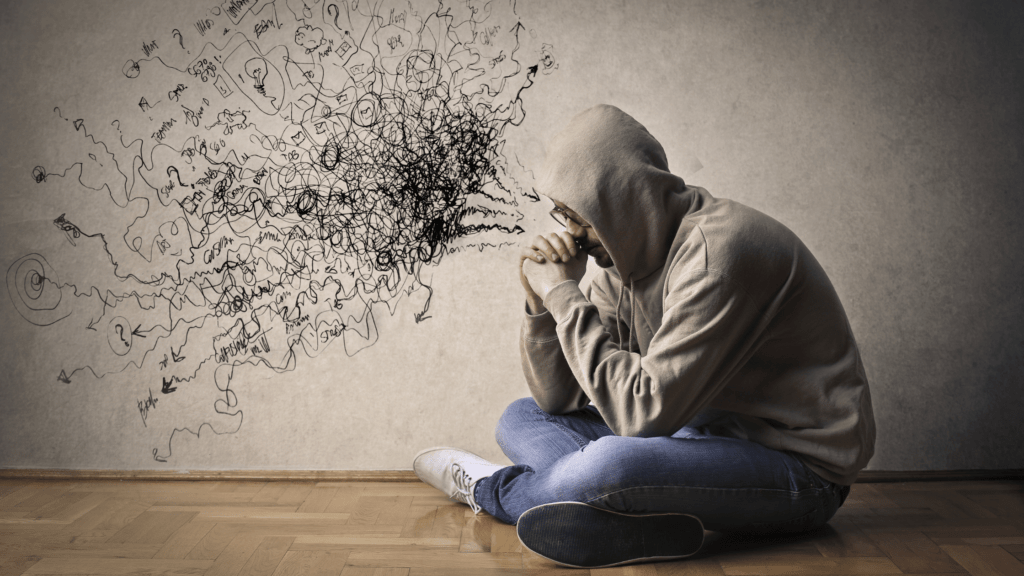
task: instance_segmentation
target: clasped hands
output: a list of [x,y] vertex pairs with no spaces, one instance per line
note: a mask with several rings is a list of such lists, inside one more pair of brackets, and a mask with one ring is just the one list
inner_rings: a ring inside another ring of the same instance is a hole
[[537,236],[520,249],[520,279],[527,293],[528,304],[534,313],[544,312],[543,300],[551,289],[557,285],[568,280],[580,281],[586,272],[587,260],[587,253],[578,248],[574,238],[566,230]]

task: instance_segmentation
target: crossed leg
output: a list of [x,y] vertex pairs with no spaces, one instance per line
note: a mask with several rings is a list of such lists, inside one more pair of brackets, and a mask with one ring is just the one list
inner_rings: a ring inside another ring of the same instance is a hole
[[475,487],[475,500],[486,512],[511,525],[529,508],[555,502],[581,502],[603,509],[634,514],[676,512],[698,517],[710,531],[791,532],[811,529],[827,522],[841,504],[848,489],[820,478],[794,456],[745,440],[708,434],[706,429],[683,428],[671,437],[638,438],[615,436],[594,407],[555,417],[542,411],[530,397],[513,402],[500,419],[496,433],[498,444],[515,464],[479,481]]

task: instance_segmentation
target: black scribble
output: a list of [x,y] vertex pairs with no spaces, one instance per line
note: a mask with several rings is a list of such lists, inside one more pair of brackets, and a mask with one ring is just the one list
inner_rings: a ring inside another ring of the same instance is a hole
[[[239,431],[244,416],[232,383],[236,367],[246,365],[282,374],[328,350],[351,356],[380,341],[375,314],[410,314],[417,324],[429,320],[434,290],[422,278],[446,258],[468,251],[499,250],[515,246],[524,216],[519,204],[540,200],[529,184],[534,178],[506,148],[505,135],[525,119],[523,96],[538,76],[557,69],[552,46],[520,46],[521,25],[512,1],[489,3],[484,11],[465,1],[363,2],[304,2],[227,0],[206,14],[190,14],[168,33],[182,49],[159,51],[155,40],[142,44],[146,60],[128,60],[121,72],[130,79],[145,73],[176,108],[151,106],[142,93],[116,118],[68,118],[54,109],[81,161],[57,163],[68,167],[50,174],[40,165],[31,172],[34,182],[92,192],[90,210],[68,209],[52,222],[80,259],[96,273],[69,272],[65,283],[41,254],[29,254],[9,265],[7,288],[18,314],[36,326],[59,325],[72,345],[53,358],[60,383],[84,379],[121,378],[137,406],[156,461],[170,460],[176,434],[229,434]],[[200,415],[184,411],[198,401],[213,409]],[[161,422],[185,422],[175,426],[148,419],[160,399]],[[83,363],[77,349],[103,349]],[[148,387],[159,382],[161,395],[155,399]]]
[[155,408],[159,399],[153,397],[151,389],[149,392],[148,398],[137,401],[137,406],[145,428],[147,426],[146,421],[147,421],[150,410]]
[[81,232],[77,226],[66,220],[64,213],[54,220],[54,225],[64,232],[65,232],[67,239],[72,246],[77,246],[77,244],[73,241],[81,236]]

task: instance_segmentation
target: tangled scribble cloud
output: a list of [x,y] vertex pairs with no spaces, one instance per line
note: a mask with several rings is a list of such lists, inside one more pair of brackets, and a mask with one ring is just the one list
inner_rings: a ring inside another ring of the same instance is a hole
[[[108,207],[102,219],[64,210],[52,223],[76,250],[96,246],[113,269],[112,281],[63,281],[44,255],[32,253],[9,265],[7,287],[16,309],[26,321],[41,326],[62,325],[82,353],[61,360],[60,381],[128,375],[147,384],[131,391],[142,433],[152,434],[155,460],[171,457],[173,436],[180,431],[230,433],[241,427],[242,412],[231,382],[235,367],[246,363],[282,372],[328,348],[351,355],[378,341],[374,309],[395,313],[399,301],[416,295],[415,321],[428,318],[431,288],[423,283],[423,271],[460,250],[507,246],[521,233],[519,203],[538,199],[530,188],[519,184],[523,171],[504,156],[504,130],[524,120],[521,96],[538,74],[557,68],[550,44],[524,55],[519,41],[528,34],[510,2],[441,1],[377,2],[317,0],[228,0],[178,23],[167,40],[143,42],[142,59],[128,59],[112,86],[139,90],[138,108],[115,118],[73,119],[54,109],[84,156],[55,170],[38,166],[30,175],[40,187],[68,183],[105,194],[89,198]],[[43,159],[43,166],[61,165],[60,159]]]

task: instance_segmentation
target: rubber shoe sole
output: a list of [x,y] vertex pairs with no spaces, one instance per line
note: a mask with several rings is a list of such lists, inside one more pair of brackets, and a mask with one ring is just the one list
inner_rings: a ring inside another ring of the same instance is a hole
[[697,517],[677,513],[655,514],[625,514],[598,508],[580,502],[560,502],[533,507],[521,515],[517,524],[517,534],[523,546],[546,559],[569,567],[588,568],[607,567],[633,563],[685,558],[697,552],[703,543],[704,535],[703,525]]

